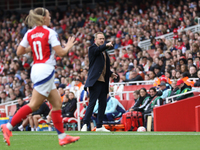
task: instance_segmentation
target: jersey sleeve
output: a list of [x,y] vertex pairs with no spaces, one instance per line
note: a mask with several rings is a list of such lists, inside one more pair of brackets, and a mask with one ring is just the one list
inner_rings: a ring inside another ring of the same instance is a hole
[[57,33],[53,30],[51,30],[50,33],[49,38],[49,42],[53,48],[54,47],[60,45],[60,41],[59,41]]
[[25,47],[25,48],[29,46],[29,43],[27,37],[28,32],[26,32],[21,42],[20,43],[21,46]]

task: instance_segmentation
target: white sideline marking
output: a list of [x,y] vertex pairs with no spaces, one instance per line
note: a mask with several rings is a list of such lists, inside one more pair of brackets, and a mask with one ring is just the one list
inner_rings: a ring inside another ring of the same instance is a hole
[[[134,136],[139,135],[200,135],[200,132],[115,132],[107,133],[103,133],[91,132],[93,133],[87,132],[82,133],[84,132],[73,133],[75,132],[69,133],[71,132],[66,132],[67,134],[72,135],[106,135],[106,136],[108,135],[113,136],[117,135],[124,136],[122,135],[126,136],[129,135],[130,137],[130,135]],[[22,132],[18,133],[14,132],[13,135],[57,135],[56,131],[55,133],[41,132],[36,133],[34,132]]]

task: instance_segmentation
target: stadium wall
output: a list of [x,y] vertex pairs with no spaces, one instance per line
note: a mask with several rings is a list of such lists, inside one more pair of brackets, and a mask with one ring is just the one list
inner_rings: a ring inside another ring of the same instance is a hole
[[[199,105],[200,105],[200,96],[193,96],[195,97],[188,98],[184,100],[179,101],[174,103],[164,105],[159,107],[155,107],[153,111],[154,111],[154,131],[196,131],[195,107]],[[199,115],[200,117],[200,113],[198,113]]]
[[196,106],[195,109],[195,117],[196,121],[195,119],[196,123],[196,132],[200,132],[200,105],[198,106]]

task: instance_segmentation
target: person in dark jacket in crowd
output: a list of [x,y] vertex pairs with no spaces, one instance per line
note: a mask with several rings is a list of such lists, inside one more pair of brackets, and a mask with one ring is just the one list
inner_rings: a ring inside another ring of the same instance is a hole
[[159,91],[157,93],[156,88],[153,87],[149,89],[150,97],[150,101],[144,109],[143,115],[144,117],[144,125],[146,128],[147,118],[149,116],[150,116],[153,110],[153,108],[159,106],[163,104],[163,99],[161,97],[162,93],[163,92]]
[[200,85],[200,70],[198,70],[197,73],[197,75],[199,79],[195,82],[194,87],[199,87]]
[[[17,98],[16,110],[14,114],[16,114],[19,109],[25,105],[29,103],[25,101],[24,101],[22,97],[18,97],[20,98]],[[20,126],[23,126],[21,124],[23,123],[21,122],[17,124],[13,129],[13,131],[19,131],[20,130]],[[26,122],[25,124],[28,124],[28,119],[25,119],[24,122]],[[25,121],[25,120],[26,120],[27,121]],[[22,129],[23,129],[23,128],[22,127]]]
[[14,113],[15,115],[17,111],[22,107],[28,103],[29,102],[24,101],[22,97],[18,97],[17,100],[18,104],[17,102],[16,107],[17,107],[15,113]]
[[[192,87],[185,84],[183,80],[181,79],[179,80],[178,80],[176,85],[179,89],[178,91],[177,89],[176,95],[179,94],[185,93],[192,90]],[[186,94],[181,96],[176,97],[175,100],[178,101],[189,97],[193,96],[193,93],[188,93],[190,94]]]
[[44,101],[38,110],[32,113],[32,116],[33,117],[29,116],[29,123],[31,127],[31,131],[39,131],[40,129],[38,126],[38,120],[41,118],[47,119],[46,118],[48,115],[50,111],[49,107],[46,103],[45,101]]
[[134,98],[135,102],[138,100],[140,95],[139,90],[135,90],[133,93]]
[[74,117],[74,113],[77,107],[76,102],[77,104],[77,99],[75,97],[73,92],[69,92],[69,94],[65,96],[65,97],[62,104],[62,117]]
[[138,111],[143,112],[144,110],[144,109],[150,101],[150,97],[145,88],[141,88],[140,91],[140,97],[139,98],[134,105],[134,106],[129,109],[129,111]]
[[150,97],[150,101],[148,105],[147,103],[147,105],[144,109],[144,110],[143,114],[147,114],[152,112],[154,107],[157,106],[159,106],[163,104],[163,99],[161,97],[162,93],[163,92],[159,91],[157,93],[156,88],[153,87],[149,89]]

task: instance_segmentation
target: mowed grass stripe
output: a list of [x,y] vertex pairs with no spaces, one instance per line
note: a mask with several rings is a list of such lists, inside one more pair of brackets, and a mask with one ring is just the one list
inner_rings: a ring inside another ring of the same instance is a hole
[[[108,133],[102,132],[79,132],[77,131],[73,132],[69,131],[71,132],[66,132],[67,134],[72,135],[95,135],[93,136],[98,135],[111,135],[109,136],[118,135],[124,136],[129,135],[200,135],[200,132],[112,132]],[[27,131],[23,132],[13,132],[13,135],[57,135],[57,133],[55,132],[44,132],[46,131],[40,132],[32,132]]]
[[[75,143],[66,146],[64,149],[73,150],[199,150],[200,146],[199,142],[200,140],[200,136],[193,136],[195,135],[199,135],[199,133],[193,132],[145,132],[141,133],[135,132],[114,132],[110,133],[88,132],[80,132],[76,131],[76,132],[70,131],[72,132],[65,132],[74,136],[78,135],[81,137],[79,141]],[[63,147],[59,146],[56,132],[13,132],[13,137],[11,137],[11,147],[6,146],[4,142],[0,138],[0,150],[44,150],[42,149],[49,150],[63,150]]]

